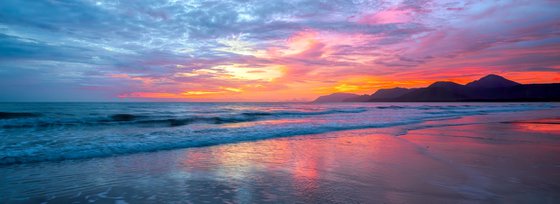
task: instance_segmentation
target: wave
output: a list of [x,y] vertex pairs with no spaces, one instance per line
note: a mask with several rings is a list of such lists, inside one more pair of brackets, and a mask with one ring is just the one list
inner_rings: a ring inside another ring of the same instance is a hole
[[393,106],[379,106],[375,108],[380,109],[403,109],[407,107],[402,106],[397,106],[391,105]]
[[143,116],[139,116],[131,114],[114,114],[110,116],[110,117],[112,121],[132,121],[142,117]]
[[360,113],[368,111],[368,109],[364,108],[356,108],[354,109],[335,109],[320,111],[284,111],[262,112],[246,112],[242,113],[242,115],[251,116],[303,116],[320,115],[324,115],[342,113]]
[[[82,159],[165,150],[205,146],[290,136],[324,133],[334,131],[371,128],[379,128],[415,124],[433,120],[446,120],[471,115],[480,115],[498,112],[511,112],[546,109],[557,107],[550,105],[502,105],[498,106],[462,105],[398,105],[382,106],[369,104],[359,107],[345,107],[327,108],[320,106],[296,110],[277,109],[265,111],[268,106],[255,108],[251,111],[237,109],[217,114],[195,115],[188,116],[157,110],[157,112],[134,111],[119,113],[113,110],[111,115],[104,112],[93,115],[88,112],[80,114],[74,114],[69,118],[58,118],[47,113],[31,118],[21,118],[0,121],[0,127],[43,127],[47,128],[30,131],[23,129],[0,129],[1,137],[0,165],[9,165],[25,163]],[[252,121],[264,121],[239,125],[221,125],[233,123],[251,122]],[[80,126],[77,128],[49,128],[63,126]],[[216,124],[214,125],[193,125],[189,124]],[[106,124],[112,128],[99,127]],[[81,126],[90,126],[96,128],[82,128]],[[158,127],[153,129],[137,127]],[[79,119],[78,115],[87,116]],[[180,128],[166,128],[184,126]]]
[[147,126],[161,126],[174,127],[187,125],[196,123],[217,124],[235,123],[255,121],[258,118],[254,117],[189,117],[191,118],[177,119],[172,119],[150,120],[144,120],[138,121],[134,124],[139,124]]
[[0,119],[10,119],[23,118],[27,118],[40,117],[41,115],[42,114],[27,112],[0,112]]
[[[360,107],[356,109],[336,109],[321,111],[271,111],[267,112],[263,111],[242,112],[238,114],[233,114],[217,116],[199,116],[179,117],[171,115],[163,116],[158,116],[142,115],[126,113],[113,114],[106,117],[98,118],[81,118],[59,119],[45,118],[41,120],[18,121],[11,123],[6,123],[0,126],[2,128],[8,129],[21,128],[50,128],[78,126],[129,125],[136,125],[140,127],[175,127],[199,123],[214,124],[221,124],[247,122],[255,121],[272,117],[295,117],[304,116],[323,115],[343,113],[360,113],[368,110]],[[13,119],[17,117],[21,118],[38,117],[42,114],[22,113],[12,113],[4,115]]]
[[35,149],[37,150],[30,149],[23,151],[11,152],[0,156],[0,166],[4,166],[18,164],[83,159],[97,158],[138,153],[143,153],[184,148],[188,148],[208,146],[275,138],[324,133],[335,131],[359,129],[388,127],[416,123],[421,121],[415,121],[410,120],[397,122],[378,124],[345,126],[345,125],[309,126],[305,128],[300,127],[292,128],[278,128],[274,129],[264,128],[251,128],[242,130],[235,132],[231,132],[224,129],[213,131],[213,134],[207,134],[195,136],[171,137],[171,140],[162,139],[147,141],[142,138],[169,138],[165,132],[158,132],[145,136],[136,135],[138,142],[124,142],[101,144],[94,145],[88,144],[65,146],[61,148],[43,150]]
[[115,120],[112,116],[110,120],[105,119],[89,121],[77,120],[55,121],[34,121],[23,123],[7,124],[0,126],[5,129],[28,128],[38,128],[40,129],[51,128],[85,126],[117,126],[115,125],[126,126],[151,127],[174,127],[187,125],[197,123],[218,124],[231,123],[248,122],[257,120],[257,117],[237,117],[233,116],[229,117],[196,117],[176,118],[154,119],[139,119],[142,118],[148,118],[146,117],[131,116],[118,116]]

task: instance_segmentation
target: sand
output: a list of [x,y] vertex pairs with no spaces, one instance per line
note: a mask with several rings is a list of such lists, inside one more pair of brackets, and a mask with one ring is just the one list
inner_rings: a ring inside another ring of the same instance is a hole
[[87,202],[110,203],[263,203],[267,202],[282,203],[560,203],[560,119],[556,118],[521,120],[495,121],[483,116],[461,118],[456,121],[435,121],[415,127],[400,127],[346,131],[187,149],[83,160],[16,165],[1,168],[0,203],[30,203],[43,202],[56,203]]

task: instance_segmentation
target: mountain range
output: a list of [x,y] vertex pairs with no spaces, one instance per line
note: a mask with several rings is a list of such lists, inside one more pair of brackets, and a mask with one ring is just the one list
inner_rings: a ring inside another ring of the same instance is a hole
[[403,88],[381,89],[370,95],[360,95],[348,93],[335,93],[317,98],[314,102],[513,102],[517,101],[521,102],[526,101],[560,101],[560,83],[544,84],[521,84],[507,79],[501,76],[490,74],[479,79],[463,85],[457,83],[446,81],[438,81],[425,88]]

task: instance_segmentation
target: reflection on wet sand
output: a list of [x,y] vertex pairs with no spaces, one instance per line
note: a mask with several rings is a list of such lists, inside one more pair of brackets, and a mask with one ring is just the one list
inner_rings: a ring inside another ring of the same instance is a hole
[[[541,127],[537,129],[532,126],[530,130],[538,134],[528,135],[518,130],[518,124],[491,123],[440,128],[430,128],[410,131],[407,135],[399,137],[383,133],[363,131],[351,131],[302,137],[269,140],[249,143],[241,143],[210,148],[206,158],[219,167],[215,172],[227,177],[254,181],[254,175],[273,174],[280,172],[281,183],[292,182],[283,188],[297,201],[316,201],[320,200],[329,202],[364,201],[372,199],[379,201],[404,202],[416,202],[424,200],[457,201],[494,201],[502,199],[511,200],[517,197],[509,193],[526,193],[530,195],[524,198],[535,199],[539,196],[551,196],[557,187],[560,177],[553,173],[560,161],[557,157],[545,156],[560,153],[559,142],[550,131],[556,129],[555,124],[538,123]],[[260,189],[255,185],[250,185],[251,192],[267,193],[269,197],[280,198],[270,188],[283,186],[279,183]],[[476,117],[461,119],[469,123],[476,123]],[[538,191],[527,183],[539,183],[541,187]],[[205,163],[200,162],[186,162],[190,164]],[[550,177],[536,176],[545,174]],[[283,177],[292,177],[290,181]],[[185,153],[192,154],[192,150]]]
[[560,118],[555,118],[553,119],[545,119],[535,120],[523,121],[513,122],[513,125],[514,124],[523,131],[533,132],[550,133],[555,133],[560,134]]

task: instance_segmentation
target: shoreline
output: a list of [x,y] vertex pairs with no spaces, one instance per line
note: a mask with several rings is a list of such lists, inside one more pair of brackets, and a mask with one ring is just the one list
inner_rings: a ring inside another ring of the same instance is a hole
[[[95,158],[103,158],[143,153],[149,153],[163,151],[171,151],[181,149],[207,147],[245,142],[253,142],[262,140],[320,134],[327,134],[340,131],[393,128],[402,130],[394,136],[405,135],[407,131],[435,126],[452,126],[470,124],[462,118],[478,117],[484,119],[483,123],[494,121],[502,121],[506,118],[510,117],[522,119],[536,119],[544,117],[557,117],[560,111],[553,104],[540,104],[544,107],[531,107],[536,110],[500,110],[496,112],[478,112],[443,115],[429,115],[410,120],[399,120],[382,123],[378,121],[371,123],[340,125],[335,122],[331,125],[325,125],[321,127],[315,127],[303,128],[294,126],[286,132],[276,128],[274,132],[263,134],[256,131],[254,135],[249,132],[242,134],[215,135],[194,134],[198,137],[181,139],[181,134],[192,134],[204,131],[193,131],[178,129],[174,129],[175,125],[179,127],[192,123],[196,125],[196,120],[202,123],[207,122],[211,124],[220,124],[222,120],[241,120],[234,117],[227,117],[192,118],[178,119],[174,118],[155,120],[133,120],[147,116],[128,113],[124,114],[120,113],[110,115],[108,119],[100,119],[101,122],[125,122],[122,127],[128,124],[148,127],[148,123],[154,125],[170,125],[169,129],[160,131],[164,133],[177,132],[177,138],[162,142],[155,140],[151,140],[125,146],[109,143],[104,146],[92,141],[88,142],[98,145],[90,148],[80,149],[74,149],[69,143],[67,151],[59,151],[53,148],[45,148],[31,151],[43,151],[44,154],[37,153],[29,154],[24,151],[19,151],[12,155],[6,154],[0,158],[0,167],[24,164],[48,162],[61,162],[69,160],[85,160]],[[278,124],[284,123],[289,125],[298,123],[298,118],[289,118],[254,120],[249,118],[244,121],[223,124],[225,128],[249,127],[252,123],[259,124],[263,129],[272,130],[265,126],[274,127]],[[33,124],[22,124],[16,125],[4,125],[9,128],[1,131],[8,131],[15,130],[18,135],[18,127],[33,127]],[[407,108],[398,103],[386,106],[375,106],[377,110]],[[143,135],[142,129],[132,127],[127,129],[134,129],[141,137],[156,138],[152,135]],[[52,123],[38,121],[44,127],[60,125],[56,122]],[[129,116],[131,121],[115,119],[113,117],[121,117],[121,115]],[[73,132],[61,132],[50,132],[58,134],[73,134]],[[99,130],[90,128],[90,133]],[[364,108],[357,112],[366,112]],[[470,106],[463,103],[457,105]],[[431,103],[424,105],[429,107]],[[166,134],[160,134],[165,138]],[[95,120],[91,123],[99,122]],[[310,122],[309,125],[315,126]],[[245,112],[240,114],[244,116]],[[104,131],[112,134],[110,131]]]
[[[0,201],[21,203],[34,202],[74,202],[168,202],[189,200],[195,203],[206,202],[308,202],[343,203],[386,202],[396,203],[423,202],[455,202],[556,203],[560,201],[560,173],[560,143],[560,120],[555,113],[526,115],[526,113],[509,113],[525,120],[504,119],[503,115],[469,116],[453,120],[424,122],[421,129],[411,129],[401,136],[393,136],[403,130],[399,127],[353,130],[227,144],[102,158],[5,166],[0,168],[3,178]],[[445,126],[452,123],[463,125]]]

